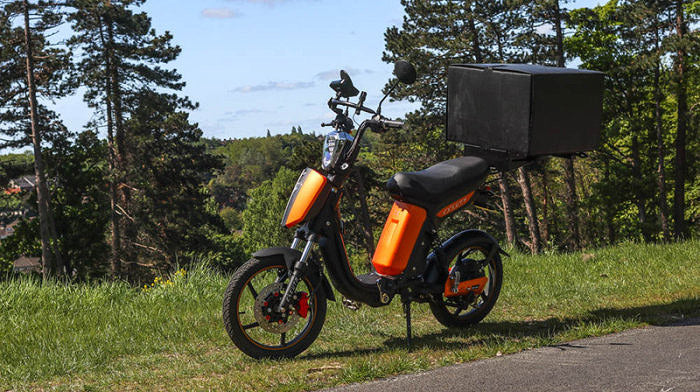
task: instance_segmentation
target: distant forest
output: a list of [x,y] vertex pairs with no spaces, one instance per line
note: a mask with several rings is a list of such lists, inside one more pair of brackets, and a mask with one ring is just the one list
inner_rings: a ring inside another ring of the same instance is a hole
[[[14,234],[0,241],[0,277],[4,277],[19,256],[41,257],[43,277],[66,276],[79,281],[107,278],[143,281],[144,271],[164,271],[204,260],[223,271],[235,268],[260,247],[288,245],[292,233],[280,227],[281,214],[301,169],[320,166],[323,135],[296,127],[280,135],[230,140],[206,139],[187,114],[198,106],[182,94],[183,78],[168,65],[181,53],[171,33],[155,31],[141,7],[146,0],[0,0],[0,148],[30,149],[29,153],[0,156],[0,185],[7,190],[11,180],[26,174],[35,178],[35,189],[28,193],[2,192],[0,212],[26,208],[34,211],[14,224]],[[463,145],[445,141],[447,65],[459,63],[527,63],[584,68],[606,72],[601,145],[586,158],[546,158],[511,172],[494,172],[487,181],[494,192],[490,208],[461,210],[441,226],[440,239],[465,228],[483,228],[508,246],[532,253],[579,250],[628,241],[679,241],[700,233],[700,140],[699,3],[695,1],[611,1],[593,8],[568,9],[566,0],[511,1],[401,0],[405,13],[402,24],[385,30],[383,61],[410,60],[418,70],[418,82],[396,89],[391,97],[419,103],[420,109],[406,115],[404,130],[368,136],[342,205],[350,258],[360,269],[367,265],[391,203],[383,184],[394,172],[420,169],[463,154]],[[83,129],[66,129],[59,114],[42,103],[79,92],[94,114]],[[71,37],[56,43],[56,28],[70,28]]]

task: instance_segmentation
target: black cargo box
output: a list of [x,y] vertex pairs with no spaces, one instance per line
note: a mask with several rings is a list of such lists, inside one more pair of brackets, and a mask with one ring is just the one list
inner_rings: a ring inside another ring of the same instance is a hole
[[603,72],[522,64],[459,64],[448,68],[447,140],[463,143],[476,152],[499,154],[509,159],[520,160],[546,155],[566,155],[593,150],[599,142],[602,110]]

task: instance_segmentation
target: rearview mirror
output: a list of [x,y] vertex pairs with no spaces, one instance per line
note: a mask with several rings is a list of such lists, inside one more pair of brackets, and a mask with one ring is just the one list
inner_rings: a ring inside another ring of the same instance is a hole
[[413,65],[407,61],[403,60],[399,60],[395,62],[394,73],[398,80],[405,84],[411,84],[415,82],[417,76],[416,71]]

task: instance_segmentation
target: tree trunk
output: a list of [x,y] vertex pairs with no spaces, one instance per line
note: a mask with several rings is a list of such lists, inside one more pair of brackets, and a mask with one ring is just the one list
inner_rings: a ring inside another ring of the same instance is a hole
[[29,10],[28,0],[23,0],[26,66],[27,82],[30,111],[30,119],[34,158],[34,169],[35,173],[38,210],[39,214],[42,257],[42,271],[44,280],[54,273],[60,276],[64,271],[64,267],[54,239],[51,239],[49,195],[41,149],[41,136],[38,126],[38,107],[34,75],[34,62],[31,42]]
[[[595,234],[595,229],[591,226],[594,226],[593,219],[589,210],[578,209],[579,221],[579,228],[582,248],[594,243],[593,237]],[[586,176],[576,176],[577,184],[577,195],[584,200],[590,200],[591,196],[590,190],[591,188],[591,184],[586,182]]]
[[363,176],[359,169],[355,168],[355,173],[358,185],[358,199],[360,203],[360,217],[365,246],[368,256],[368,261],[371,260],[375,249],[374,244],[373,233],[367,203],[367,193]]
[[549,181],[547,167],[546,162],[542,168],[541,179],[543,194],[543,210],[542,217],[543,215],[542,224],[540,227],[541,237],[543,242],[543,246],[546,246],[549,242]]
[[491,27],[496,37],[497,43],[496,41],[498,55],[501,62],[505,62],[505,58],[503,44],[501,34],[501,32],[497,24],[493,23],[492,22]]
[[646,242],[650,242],[651,238],[648,232],[647,226],[646,201],[641,188],[639,190],[642,180],[641,163],[638,138],[637,135],[637,131],[633,129],[632,132],[633,136],[632,137],[631,154],[632,160],[632,172],[633,176],[632,180],[634,193],[633,198],[638,211],[638,217],[641,233],[645,241]]
[[[119,218],[121,239],[120,240],[120,258],[128,262],[127,274],[131,277],[135,263],[136,253],[132,244],[136,241],[137,229],[126,215],[130,209],[131,198],[130,189],[127,183],[127,169],[126,132],[124,128],[124,118],[122,93],[119,75],[119,57],[115,54],[113,49],[116,45],[114,34],[114,27],[108,10],[106,19],[107,37],[111,55],[110,59],[111,67],[107,76],[111,85],[114,128],[114,143],[116,154],[116,187],[117,199],[116,208],[120,211]],[[111,8],[111,0],[107,0],[107,6]]]
[[517,246],[518,239],[512,209],[512,203],[509,184],[504,172],[500,172],[499,178],[498,182],[503,206],[504,217],[506,233],[508,244],[513,247]]
[[554,4],[554,23],[556,42],[556,61],[558,67],[565,67],[565,61],[563,39],[562,22],[561,11],[560,7],[559,0],[555,0],[553,6]]
[[660,85],[660,71],[661,63],[659,47],[660,43],[658,21],[658,16],[655,26],[655,44],[657,51],[657,56],[656,65],[654,71],[654,88],[655,110],[655,123],[657,142],[657,155],[658,159],[657,172],[657,179],[659,211],[663,240],[670,241],[670,234],[668,222],[668,211],[665,172],[665,148],[663,138],[662,97]]
[[674,215],[674,234],[677,239],[681,239],[687,237],[687,229],[685,219],[685,196],[686,162],[686,146],[687,114],[688,110],[687,103],[687,96],[685,74],[686,53],[682,42],[685,38],[687,27],[684,16],[683,5],[684,1],[678,0],[676,3],[676,26],[675,26],[677,37],[681,43],[678,47],[675,63],[677,71],[676,78],[677,124],[675,146],[676,151],[675,160],[675,179],[673,217]]
[[[113,94],[111,82],[108,77],[106,81],[105,102],[107,129],[107,135],[109,155],[108,157],[109,171],[109,185],[111,237],[110,243],[111,249],[110,261],[112,277],[116,279],[121,276],[121,236],[119,217],[116,210],[117,198],[116,148],[114,141],[114,129],[112,105]],[[101,42],[105,52],[105,69],[107,74],[111,73],[112,65],[111,60],[113,56],[111,46],[106,43],[102,26],[105,21],[100,19],[100,34]]]
[[571,250],[577,250],[581,248],[581,239],[579,230],[578,213],[578,199],[576,193],[575,176],[574,171],[573,158],[568,158],[563,161],[564,171],[564,180],[566,185],[565,202],[567,207],[568,225],[568,241]]
[[518,169],[518,183],[520,184],[528,220],[528,227],[531,241],[530,242],[530,247],[532,254],[537,254],[541,252],[541,242],[538,224],[538,221],[534,199],[532,193],[529,175],[523,166]]
[[[108,117],[108,133],[109,163],[110,177],[109,182],[111,230],[111,272],[113,278],[119,278],[121,274],[121,234],[119,218],[116,207],[117,201],[117,190],[116,175],[115,171],[116,167],[115,163],[113,134],[111,114]],[[107,100],[108,112],[110,114],[111,104]]]
[[[576,193],[575,178],[575,172],[573,162],[573,158],[565,158],[564,165],[564,179],[567,186],[565,199],[567,207],[568,225],[570,245],[573,250],[580,249],[581,245],[578,217],[578,201]],[[559,67],[565,67],[565,63],[561,9],[559,0],[554,0],[554,25],[556,40],[556,46],[555,50],[557,65]]]
[[472,38],[472,51],[475,59],[477,63],[483,62],[483,57],[481,51],[479,36],[474,21],[474,12],[471,3],[469,5],[470,14],[467,22],[469,27]]
[[[66,276],[70,277],[72,272],[72,268],[69,260],[63,260],[60,250],[55,222],[52,209],[49,202],[48,214],[48,218],[49,234],[52,241],[52,247],[54,255],[55,260],[61,274],[65,274]],[[51,195],[47,188],[47,200],[51,200]]]
[[[616,233],[614,225],[614,212],[612,209],[613,203],[608,200],[604,200],[605,221],[605,225],[607,230],[608,238],[608,244],[611,245],[615,243],[616,239]],[[604,182],[607,183],[609,182],[610,170],[609,160],[606,156],[604,159]]]

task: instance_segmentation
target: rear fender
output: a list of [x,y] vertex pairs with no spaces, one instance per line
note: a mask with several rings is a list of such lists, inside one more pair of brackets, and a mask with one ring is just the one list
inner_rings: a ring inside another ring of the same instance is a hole
[[484,231],[471,229],[463,231],[455,235],[446,241],[438,248],[427,257],[426,265],[426,271],[424,275],[424,281],[431,285],[439,285],[444,286],[444,283],[447,278],[450,259],[447,255],[451,254],[459,250],[464,242],[477,238],[483,239],[492,244],[486,257],[487,263],[498,253],[509,256],[499,245],[497,241],[490,235]]
[[[286,266],[288,271],[293,271],[295,263],[301,258],[301,252],[295,249],[284,247],[273,247],[260,250],[254,253],[252,256],[257,259],[274,258],[279,258],[283,260]],[[319,282],[324,289],[328,300],[335,301],[335,297],[331,286],[326,276],[322,271],[318,262],[314,260],[308,264],[306,274],[309,278],[313,287],[318,287]]]

